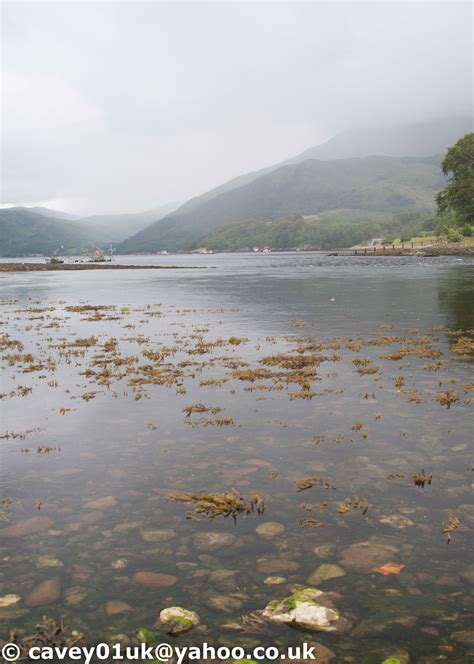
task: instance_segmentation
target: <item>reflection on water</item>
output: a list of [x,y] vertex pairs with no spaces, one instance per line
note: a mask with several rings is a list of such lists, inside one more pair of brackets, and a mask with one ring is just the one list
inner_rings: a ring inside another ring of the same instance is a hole
[[[379,662],[391,655],[409,653],[412,661],[470,662],[472,601],[465,588],[473,581],[470,443],[472,290],[474,266],[467,261],[392,259],[347,261],[307,254],[293,255],[205,257],[209,269],[195,271],[7,274],[0,277],[3,314],[1,410],[1,516],[2,597],[13,593],[21,599],[0,611],[5,636],[13,626],[29,631],[45,613],[86,632],[87,641],[133,639],[138,627],[152,629],[161,608],[181,605],[199,613],[201,626],[179,639],[185,643],[209,642],[253,647],[259,643],[285,645],[311,640],[324,644],[338,655],[336,661]],[[346,621],[341,633],[310,633],[267,622],[238,632],[229,626],[243,616],[308,585],[325,591]],[[190,505],[165,500],[172,492],[225,492],[233,488],[247,500],[255,491],[265,499],[265,512],[213,520],[186,518]],[[169,257],[169,263],[204,264],[203,257]],[[211,410],[185,415],[184,407],[200,403]],[[413,474],[433,477],[423,487],[414,485]],[[444,532],[454,516],[461,524],[449,534]],[[396,573],[375,572],[391,562]],[[297,481],[308,480],[310,487],[299,492]],[[84,309],[85,302],[107,309]]]

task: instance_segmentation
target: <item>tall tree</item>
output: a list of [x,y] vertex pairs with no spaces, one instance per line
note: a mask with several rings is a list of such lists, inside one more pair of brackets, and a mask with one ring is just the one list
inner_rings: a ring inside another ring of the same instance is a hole
[[449,148],[442,164],[443,173],[449,176],[449,183],[436,197],[439,215],[444,215],[449,212],[455,212],[458,225],[469,224],[474,224],[474,133],[468,133],[453,146]]

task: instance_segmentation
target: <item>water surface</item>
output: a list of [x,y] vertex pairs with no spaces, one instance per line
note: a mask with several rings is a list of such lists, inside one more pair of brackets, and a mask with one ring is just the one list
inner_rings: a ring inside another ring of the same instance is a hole
[[[284,646],[314,639],[336,652],[337,661],[378,662],[392,652],[406,651],[413,661],[471,662],[472,649],[461,634],[472,626],[473,604],[468,590],[474,575],[472,560],[472,348],[474,263],[468,259],[328,257],[319,253],[300,254],[120,257],[120,261],[202,267],[198,270],[0,274],[2,333],[23,346],[5,344],[2,351],[0,495],[8,497],[2,509],[5,528],[38,516],[50,519],[38,533],[0,537],[2,595],[13,592],[23,598],[14,608],[0,609],[4,635],[13,627],[30,631],[45,613],[85,632],[88,642],[124,635],[132,639],[138,627],[152,628],[162,607],[178,605],[198,611],[202,627],[180,639],[187,643],[209,642],[251,646],[261,643]],[[318,583],[353,627],[344,635],[302,633],[283,626],[261,633],[234,633],[223,626],[304,585],[321,564],[337,565],[346,575]],[[190,506],[164,499],[172,492],[224,492],[233,488],[247,499],[253,490],[265,499],[265,513],[224,519],[185,519]],[[382,575],[358,558],[351,545],[365,542],[386,561],[404,565],[399,574]],[[48,606],[28,607],[28,595],[42,580],[59,579],[60,595]],[[177,577],[173,586],[151,589],[133,581],[142,570]],[[232,534],[226,546],[207,549],[200,533]],[[285,528],[275,537],[262,537],[255,529],[269,520]],[[200,403],[221,411],[186,417],[184,407]],[[296,480],[320,477],[323,485],[298,492]],[[127,611],[107,616],[108,603],[119,600],[130,606]],[[295,357],[319,356],[305,368],[293,371]],[[433,480],[423,488],[415,485],[412,476],[422,471]],[[460,520],[448,545],[446,527],[453,516]],[[98,312],[67,309],[87,304],[108,306]],[[442,392],[457,396],[449,408],[443,402]],[[261,371],[253,381],[243,378],[247,369]],[[284,578],[280,586],[268,583],[274,576]],[[291,366],[282,366],[279,353],[288,357]],[[369,510],[352,507],[363,499]],[[303,525],[311,517],[323,526]]]

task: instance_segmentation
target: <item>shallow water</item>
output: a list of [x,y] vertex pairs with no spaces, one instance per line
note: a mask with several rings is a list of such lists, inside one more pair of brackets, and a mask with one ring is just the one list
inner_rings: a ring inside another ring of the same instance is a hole
[[[121,634],[131,638],[139,627],[152,628],[162,607],[178,605],[197,611],[202,627],[179,639],[184,643],[267,644],[288,645],[308,640],[323,643],[337,654],[336,661],[377,662],[394,652],[406,651],[413,661],[471,662],[472,648],[459,633],[472,627],[472,512],[472,351],[474,263],[468,259],[372,258],[329,257],[316,253],[301,254],[123,257],[121,261],[201,267],[196,270],[0,274],[2,333],[23,344],[2,349],[0,494],[10,498],[1,508],[6,528],[31,517],[48,517],[39,532],[14,537],[0,531],[1,595],[16,593],[23,599],[12,608],[0,609],[3,637],[13,626],[30,631],[45,613],[85,632],[89,643]],[[222,627],[303,585],[321,564],[337,564],[346,575],[318,583],[353,627],[343,634],[301,632],[279,625],[261,633],[238,633]],[[190,506],[164,499],[171,492],[224,492],[234,487],[247,499],[253,490],[265,499],[265,514],[213,519],[185,519]],[[294,358],[313,353],[324,356],[313,365],[309,391],[285,367],[261,363],[262,358],[282,353]],[[395,562],[404,565],[399,574],[382,575],[348,547],[369,541],[368,550],[388,552],[379,563]],[[27,607],[29,593],[38,583],[54,577],[60,580],[61,594],[48,606]],[[171,587],[149,589],[133,580],[140,570],[164,573],[178,579]],[[198,533],[231,533],[230,543],[208,551]],[[298,493],[295,481],[314,476],[330,480],[331,488],[318,485]],[[285,530],[271,538],[262,537],[255,529],[267,521],[280,523]],[[217,414],[184,414],[183,407],[198,403],[223,409]],[[274,374],[244,381],[234,372],[266,368]],[[105,613],[108,601],[125,601],[130,609],[115,615]],[[422,470],[432,475],[431,485],[415,486],[412,476]],[[110,306],[98,313],[66,310],[85,304]],[[459,398],[447,408],[436,397],[451,389]],[[444,530],[451,516],[460,518],[449,545]],[[322,527],[303,527],[301,519],[316,518]],[[281,586],[264,583],[271,576],[285,577]],[[366,513],[354,506],[355,496],[369,506]],[[234,423],[216,426],[218,417],[231,417]],[[60,567],[44,567],[44,557],[55,560]],[[102,507],[88,502],[111,496]],[[88,347],[74,343],[94,336]],[[380,358],[404,350],[398,359]],[[38,453],[36,448],[46,445],[54,449]],[[33,388],[24,397],[19,387]],[[220,384],[200,384],[225,378]]]

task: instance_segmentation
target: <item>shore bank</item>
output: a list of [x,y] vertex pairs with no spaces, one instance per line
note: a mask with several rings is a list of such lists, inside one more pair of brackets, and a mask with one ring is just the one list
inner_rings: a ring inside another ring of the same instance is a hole
[[158,270],[181,269],[199,269],[199,267],[152,265],[129,265],[116,263],[112,264],[82,263],[68,263],[58,264],[36,263],[0,263],[0,272],[17,272],[50,271],[72,271],[95,270],[126,270],[149,269]]
[[406,248],[395,248],[377,245],[378,246],[363,247],[337,250],[328,254],[329,255],[338,256],[342,255],[349,256],[413,256],[428,257],[445,256],[474,257],[474,247],[470,246],[454,246],[443,244],[423,247]]

